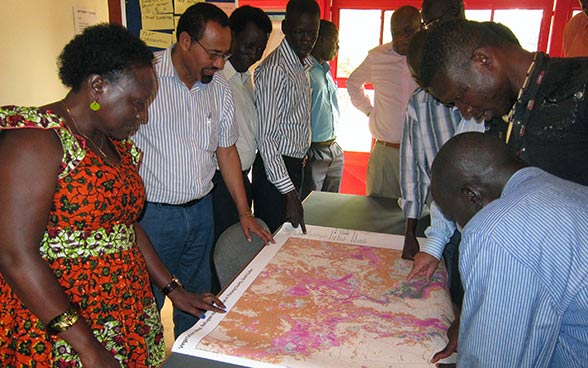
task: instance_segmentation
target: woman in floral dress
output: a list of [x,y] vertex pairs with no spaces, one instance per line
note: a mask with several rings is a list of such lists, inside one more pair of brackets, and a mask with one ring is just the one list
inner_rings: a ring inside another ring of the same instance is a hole
[[161,322],[150,287],[150,279],[168,295],[176,307],[197,316],[207,309],[222,313],[223,303],[210,293],[198,295],[187,292],[162,264],[137,221],[146,195],[137,168],[141,154],[128,137],[147,121],[147,109],[157,90],[151,50],[120,26],[104,24],[88,28],[65,47],[59,59],[61,80],[71,90],[63,100],[38,108],[7,106],[0,108],[0,273],[0,367],[157,367],[162,363],[165,353]]

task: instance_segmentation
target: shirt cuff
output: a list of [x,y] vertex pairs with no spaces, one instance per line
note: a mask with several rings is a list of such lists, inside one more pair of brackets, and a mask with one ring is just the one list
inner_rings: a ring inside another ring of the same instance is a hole
[[399,206],[402,210],[404,214],[405,218],[407,218],[420,219],[422,212],[422,208],[423,206],[414,201],[408,200],[402,199],[404,198],[399,198],[398,200],[398,204]]
[[[434,237],[427,238],[423,245],[421,246],[420,251],[431,255],[437,259],[441,260],[443,252],[447,242],[442,239]],[[425,229],[425,235],[427,232],[430,228]]]
[[292,182],[289,177],[284,178],[279,180],[275,183],[274,184],[276,188],[281,194],[285,194],[293,190],[295,190],[295,188]]

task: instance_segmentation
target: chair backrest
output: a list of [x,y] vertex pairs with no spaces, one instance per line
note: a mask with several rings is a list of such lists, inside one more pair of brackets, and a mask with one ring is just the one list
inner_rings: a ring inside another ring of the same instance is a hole
[[[254,258],[264,245],[263,240],[256,235],[252,233],[252,241],[248,242],[243,233],[240,223],[236,223],[225,230],[219,237],[215,245],[213,257],[216,270],[222,290],[227,284]],[[268,229],[268,226],[260,219],[255,218],[264,228]]]

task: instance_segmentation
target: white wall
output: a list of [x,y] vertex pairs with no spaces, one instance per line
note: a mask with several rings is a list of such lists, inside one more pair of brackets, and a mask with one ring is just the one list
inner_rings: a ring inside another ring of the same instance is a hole
[[0,48],[2,55],[0,59],[0,105],[14,104],[19,105],[42,105],[64,97],[67,90],[60,82],[57,73],[57,58],[62,49],[74,36],[73,6],[96,10],[97,22],[108,22],[108,0],[0,0]]

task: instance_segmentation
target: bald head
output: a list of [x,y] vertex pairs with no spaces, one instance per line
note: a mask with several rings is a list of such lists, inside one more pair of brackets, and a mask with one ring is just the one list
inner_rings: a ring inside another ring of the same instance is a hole
[[510,153],[505,143],[495,137],[480,133],[471,132],[458,135],[449,140],[440,150],[433,163],[431,171],[431,191],[433,198],[447,218],[452,220],[463,226],[481,209],[489,203],[500,197],[502,190],[512,175],[525,165]]
[[401,55],[406,55],[408,48],[408,46],[414,34],[421,29],[421,22],[420,13],[418,9],[412,6],[404,6],[395,10],[391,18],[391,30],[394,50]]

